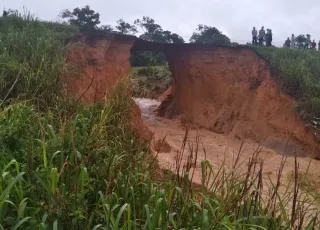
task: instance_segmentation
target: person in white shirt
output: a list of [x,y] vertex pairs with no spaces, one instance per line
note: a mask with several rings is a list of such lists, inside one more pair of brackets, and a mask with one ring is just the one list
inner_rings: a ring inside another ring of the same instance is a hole
[[252,34],[252,45],[257,45],[258,41],[257,43],[257,37],[258,33],[256,29],[254,28],[256,27],[253,27]]

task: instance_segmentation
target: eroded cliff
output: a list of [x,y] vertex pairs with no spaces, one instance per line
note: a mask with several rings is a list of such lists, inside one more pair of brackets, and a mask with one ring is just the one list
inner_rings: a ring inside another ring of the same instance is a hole
[[[89,104],[105,100],[110,90],[115,87],[119,80],[124,80],[129,77],[130,69],[131,67],[129,62],[130,54],[130,50],[136,38],[133,36],[124,36],[113,34],[106,35],[82,34],[71,39],[67,42],[70,47],[67,56],[67,63],[68,63],[80,68],[80,75],[66,78],[66,95],[68,96]],[[131,120],[131,125],[138,133],[140,137],[145,140],[151,140],[151,133],[144,124],[141,118],[141,112],[138,106],[132,101]]]
[[[82,77],[75,80],[70,78],[67,82],[67,92],[69,96],[80,97],[83,102],[93,103],[104,99],[110,89],[115,86],[119,79],[128,77],[130,69],[129,59],[131,51],[159,51],[165,53],[173,76],[173,84],[170,92],[168,92],[159,109],[159,115],[169,117],[177,117],[196,125],[221,134],[232,135],[238,138],[250,138],[257,141],[264,141],[264,145],[271,145],[275,148],[286,149],[291,153],[297,152],[299,156],[312,152],[319,156],[319,146],[313,133],[305,127],[304,123],[300,119],[294,107],[295,100],[283,93],[277,84],[267,62],[256,54],[252,49],[244,47],[232,47],[210,46],[191,44],[160,44],[143,41],[132,36],[115,35],[103,36],[82,35],[68,42],[74,46],[68,54],[68,62],[78,63],[82,68]],[[140,111],[135,105],[133,111],[134,127],[139,130],[145,129],[140,117]]]
[[174,79],[170,95],[165,99],[159,109],[159,115],[169,117],[178,117],[199,126],[221,134],[230,134],[241,139],[250,138],[266,145],[284,151],[287,155],[296,153],[301,156],[314,151],[318,154],[318,146],[316,138],[312,132],[306,128],[295,109],[295,100],[282,92],[278,86],[267,62],[249,48],[236,47],[212,47],[188,46],[183,50],[179,49],[179,52],[170,51],[166,53],[172,73]]
[[86,103],[92,103],[103,100],[107,94],[108,91],[116,85],[119,79],[128,77],[130,70],[130,65],[129,60],[130,54],[130,50],[136,38],[132,36],[106,35],[104,36],[92,35],[79,35],[68,42],[70,48],[67,57],[67,62],[79,66],[81,75],[74,78],[68,78],[66,83],[67,85],[67,94],[71,97],[81,97],[81,100]]

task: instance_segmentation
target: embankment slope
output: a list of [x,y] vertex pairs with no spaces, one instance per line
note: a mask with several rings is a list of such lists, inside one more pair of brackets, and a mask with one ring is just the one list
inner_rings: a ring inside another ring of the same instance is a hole
[[[124,36],[112,34],[81,34],[72,38],[66,42],[70,48],[67,55],[67,63],[71,64],[80,69],[80,76],[67,77],[65,82],[66,94],[69,97],[73,97],[80,100],[84,103],[90,104],[103,101],[107,96],[111,89],[113,89],[120,80],[126,80],[129,75],[131,66],[129,62],[130,50],[136,38],[133,36]],[[134,130],[136,130],[141,138],[145,140],[151,140],[151,133],[141,119],[141,112],[138,106],[132,101],[131,120],[131,124]]]
[[169,64],[174,78],[171,93],[159,108],[159,115],[167,117],[177,117],[215,132],[223,134],[231,134],[237,137],[254,139],[287,154],[294,154],[295,150],[301,156],[311,152],[318,154],[318,148],[317,139],[312,131],[306,128],[295,109],[295,100],[282,92],[275,81],[275,77],[267,61],[257,55],[255,51],[249,48],[241,47],[203,47],[202,46],[186,46],[184,50],[180,48],[178,53],[172,50],[166,53]]
[[[81,35],[68,41],[73,47],[68,54],[68,62],[78,63],[82,68],[82,77],[78,79],[69,78],[67,82],[67,92],[69,96],[81,97],[83,102],[90,103],[103,100],[111,88],[115,86],[119,79],[128,77],[130,70],[129,58],[132,51],[151,51],[162,52],[166,55],[173,77],[173,82],[171,91],[161,105],[158,111],[159,115],[167,117],[177,117],[196,125],[218,133],[232,135],[241,138],[250,138],[257,141],[265,140],[265,145],[270,145],[281,150],[285,149],[292,154],[297,151],[299,155],[312,152],[319,156],[317,140],[312,131],[305,127],[304,123],[300,118],[294,107],[295,100],[281,92],[269,67],[268,62],[256,54],[252,48],[242,47],[209,46],[194,44],[161,44],[144,41],[133,36],[116,35]],[[140,112],[135,104],[135,127],[145,130],[144,126],[140,119]]]

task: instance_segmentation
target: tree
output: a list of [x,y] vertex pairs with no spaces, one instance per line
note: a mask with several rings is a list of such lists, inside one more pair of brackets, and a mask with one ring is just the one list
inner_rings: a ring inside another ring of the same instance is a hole
[[184,39],[177,34],[176,33],[172,33],[169,31],[163,31],[164,42],[167,43],[184,43]]
[[[149,41],[163,43],[184,43],[183,38],[178,35],[167,30],[164,31],[160,25],[155,23],[155,20],[149,17],[144,16],[141,21],[140,19],[135,20],[134,24],[142,29],[143,33],[139,37],[142,39]],[[163,53],[145,52],[137,52],[132,54],[131,58],[131,62],[132,66],[137,66],[158,65],[162,65],[166,63],[166,59]]]
[[95,11],[90,9],[90,5],[89,7],[88,5],[83,8],[75,8],[72,12],[67,9],[63,11],[60,15],[61,18],[67,18],[70,23],[80,28],[80,31],[90,31],[95,30],[97,29],[99,24],[100,24],[100,14],[95,12]]
[[99,31],[110,33],[110,32],[114,32],[114,30],[112,26],[108,25],[103,25],[97,28],[98,32]]
[[167,30],[165,32],[160,25],[155,23],[155,20],[149,17],[144,16],[141,21],[140,19],[135,20],[135,25],[139,26],[143,31],[144,33],[140,35],[140,38],[148,41],[164,43],[184,43],[184,39],[177,34],[173,33]]
[[295,38],[295,43],[297,48],[301,49],[306,48],[306,44],[310,43],[311,41],[309,40],[311,36],[310,34],[307,34],[307,38],[305,35],[300,35]]
[[203,25],[199,24],[197,30],[199,32],[194,32],[190,39],[191,44],[192,43],[211,44],[229,44],[231,43],[229,38],[221,32],[215,27],[211,27],[206,25]]
[[117,22],[117,26],[115,28],[122,34],[136,34],[138,32],[136,26],[134,25],[132,25],[126,22],[122,19],[119,19]]

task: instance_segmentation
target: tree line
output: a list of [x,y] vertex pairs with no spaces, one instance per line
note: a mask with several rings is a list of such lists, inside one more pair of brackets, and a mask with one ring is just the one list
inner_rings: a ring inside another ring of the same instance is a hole
[[[66,19],[70,24],[78,27],[81,32],[91,32],[98,31],[102,32],[135,35],[139,34],[139,38],[149,41],[163,43],[185,43],[185,40],[179,35],[168,30],[165,30],[150,17],[144,16],[140,19],[136,19],[133,23],[129,23],[121,19],[117,20],[115,26],[107,25],[101,25],[99,13],[92,10],[88,5],[82,8],[78,7],[72,10],[66,9],[61,12],[59,16],[64,19]],[[215,27],[200,24],[192,35],[189,40],[190,43],[211,44],[229,44],[231,43],[230,39]],[[131,55],[131,66],[162,65],[166,63],[166,60],[163,54],[148,52],[137,52]]]
[[[85,32],[96,31],[111,32],[115,33],[136,35],[138,32],[140,38],[148,41],[164,43],[185,43],[184,39],[176,33],[172,33],[171,31],[165,30],[151,18],[147,16],[143,16],[142,19],[137,19],[131,24],[127,22],[122,19],[116,21],[116,26],[106,25],[101,25],[100,18],[100,14],[91,9],[88,5],[80,9],[77,7],[71,11],[67,9],[62,11],[59,16],[64,19],[67,19],[69,23],[78,27],[80,31]],[[195,32],[192,35],[189,41],[192,43],[213,44],[231,44],[230,39],[215,27],[204,25],[198,25]]]

